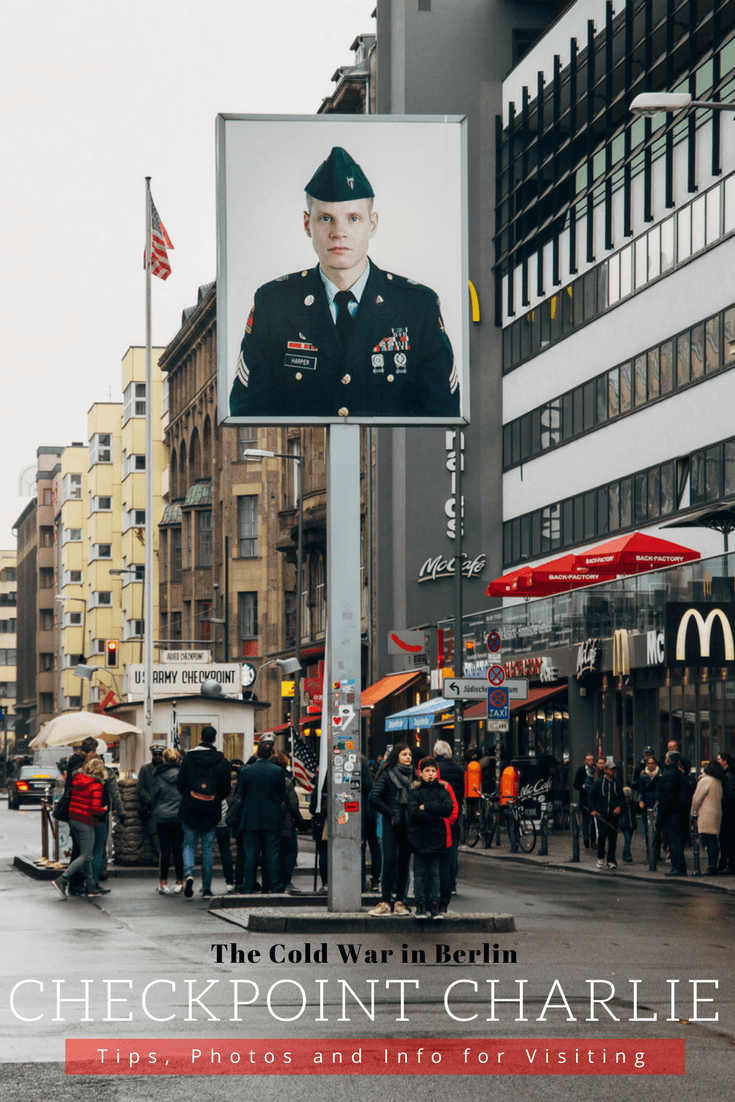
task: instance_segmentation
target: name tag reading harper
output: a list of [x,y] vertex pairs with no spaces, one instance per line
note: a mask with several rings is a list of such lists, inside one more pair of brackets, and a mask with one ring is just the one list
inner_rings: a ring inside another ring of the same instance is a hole
[[285,357],[284,366],[290,368],[294,368],[302,370],[316,370],[317,364],[317,359],[315,355],[299,355],[286,353]]

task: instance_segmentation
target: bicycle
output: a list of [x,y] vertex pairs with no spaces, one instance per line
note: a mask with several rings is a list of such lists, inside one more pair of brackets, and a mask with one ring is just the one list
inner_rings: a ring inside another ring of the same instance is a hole
[[464,823],[465,843],[469,848],[474,848],[482,836],[484,840],[484,848],[488,848],[495,828],[493,801],[493,796],[482,793],[478,796],[467,798],[467,805],[471,799],[473,805],[479,800],[479,806],[474,806],[465,812]]
[[490,846],[495,836],[499,839],[501,824],[505,826],[508,833],[511,850],[515,851],[516,847],[521,849],[524,853],[531,853],[535,847],[537,833],[534,820],[528,815],[522,805],[527,801],[523,798],[506,797],[506,801],[500,808],[489,840],[485,845]]

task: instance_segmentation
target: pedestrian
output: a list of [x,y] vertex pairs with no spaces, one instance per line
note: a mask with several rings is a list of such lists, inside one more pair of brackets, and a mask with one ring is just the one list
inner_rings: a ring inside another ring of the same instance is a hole
[[439,782],[436,759],[426,756],[419,763],[419,779],[413,783],[409,792],[407,812],[407,834],[409,851],[413,853],[415,913],[416,920],[429,918],[441,920],[440,901],[441,888],[440,873],[441,858],[448,846],[446,819],[452,815],[453,802],[446,788]]
[[723,780],[726,772],[716,759],[707,763],[697,785],[691,804],[691,814],[697,816],[697,829],[699,838],[707,853],[707,866],[704,875],[714,876],[718,873],[719,846],[718,837],[720,833],[722,817]]
[[300,889],[293,884],[292,878],[298,857],[298,840],[297,829],[303,829],[306,825],[300,812],[295,780],[289,769],[289,760],[285,753],[277,752],[271,758],[272,762],[283,770],[285,775],[285,798],[281,806],[281,821],[279,863],[280,882],[283,890],[288,894],[300,894]]
[[239,771],[245,763],[240,759],[231,759],[230,764],[230,772],[231,784],[230,793],[222,803],[221,808],[221,817],[216,829],[216,839],[227,893],[233,893],[235,889],[235,865],[233,861],[231,848],[232,834],[232,827],[226,820],[230,806],[234,798]]
[[[80,747],[68,759],[65,771],[65,780],[64,795],[70,795],[74,776],[80,771],[86,762],[98,755],[98,740],[92,736],[87,736],[81,743]],[[69,879],[68,890],[68,895],[85,895],[86,891],[84,875],[81,867],[77,865],[76,870]],[[72,848],[70,858],[70,864],[74,864],[81,853],[76,836],[71,830]]]
[[654,825],[649,833],[649,812],[653,811],[657,803],[661,772],[654,756],[649,756],[646,761],[645,768],[640,774],[638,780],[638,807],[642,822],[646,848],[646,858],[650,861],[650,845],[654,846],[655,857],[656,861],[660,860],[660,834]]
[[[591,817],[595,819],[597,830],[597,865],[599,869],[608,868],[614,871],[617,867],[616,858],[616,847],[619,819],[624,801],[622,787],[616,777],[616,764],[609,758],[603,763],[603,775],[595,781],[591,794]],[[607,846],[607,864],[604,858]]]
[[655,757],[653,747],[647,745],[643,750],[642,758],[636,766],[634,771],[630,786],[634,792],[638,792],[639,778],[641,774],[645,769],[647,763],[650,758]]
[[722,751],[717,758],[724,771],[724,775],[722,779],[723,792],[722,803],[722,819],[720,831],[720,857],[717,870],[721,874],[735,874],[735,761],[730,753]]
[[440,914],[447,913],[452,893],[456,894],[456,887],[452,890],[452,855],[456,848],[456,841],[453,831],[459,815],[459,807],[455,793],[450,783],[438,777],[439,782],[450,795],[452,802],[452,812],[450,816],[444,819],[447,835],[447,848],[441,853],[440,868]]
[[371,795],[373,805],[381,816],[383,853],[381,892],[381,902],[368,913],[372,916],[383,916],[391,913],[403,917],[412,913],[403,901],[407,890],[410,858],[407,834],[408,823],[407,819],[408,795],[413,778],[412,755],[411,749],[406,744],[397,744],[391,750],[384,762],[374,784]]
[[450,827],[452,843],[445,862],[448,866],[450,894],[456,894],[457,890],[458,864],[458,850],[460,829],[458,817],[464,803],[464,772],[462,768],[457,762],[453,761],[451,744],[443,740],[436,740],[433,749],[433,756],[437,762],[438,776],[440,780],[448,782],[452,789],[457,807],[457,815]]
[[177,785],[181,763],[181,757],[177,750],[168,747],[163,750],[161,763],[155,767],[154,782],[151,791],[152,818],[155,822],[160,844],[159,881],[157,892],[163,895],[171,894],[167,884],[169,868],[172,858],[176,879],[173,894],[181,894],[183,887],[183,831],[179,813],[182,797]]
[[212,898],[213,851],[216,828],[221,816],[221,802],[230,792],[230,767],[223,754],[214,746],[217,736],[216,729],[210,725],[202,727],[200,744],[185,755],[179,771],[177,786],[182,796],[179,812],[179,817],[183,825],[184,897],[190,899],[193,894],[194,859],[197,840],[201,841],[202,894],[204,898]]
[[624,841],[622,859],[624,863],[633,863],[631,848],[632,836],[636,829],[636,804],[631,787],[623,786],[624,801],[618,823],[619,829],[623,835]]
[[156,769],[163,761],[162,755],[166,745],[165,740],[154,740],[150,746],[151,760],[140,767],[136,792],[138,800],[138,815],[142,823],[143,831],[154,851],[157,862],[160,861],[160,842],[155,821],[152,817],[152,810],[150,804],[152,787],[154,782]]
[[107,838],[109,826],[109,811],[111,803],[107,771],[101,758],[97,754],[83,766],[83,771],[94,778],[103,788],[101,800],[105,810],[95,821],[95,836],[93,852],[92,871],[93,885],[98,895],[109,894],[110,889],[102,888],[99,880],[102,864],[102,857]]
[[261,739],[258,744],[256,762],[241,769],[239,773],[236,792],[242,802],[242,810],[236,833],[242,835],[241,847],[243,856],[242,882],[236,882],[236,890],[248,895],[255,890],[258,856],[262,851],[263,879],[263,892],[281,893],[283,889],[280,870],[280,835],[282,824],[281,806],[286,798],[285,771],[271,761],[274,747],[273,742]]
[[595,759],[593,753],[587,753],[584,759],[584,764],[578,768],[573,784],[574,789],[579,792],[578,809],[581,819],[583,843],[585,848],[590,848],[590,808],[589,803],[595,776]]
[[686,876],[687,872],[684,851],[684,835],[682,827],[682,819],[688,816],[691,803],[691,798],[685,778],[680,768],[680,754],[675,751],[668,751],[665,760],[665,767],[659,783],[659,802],[658,809],[660,830],[665,833],[669,843],[670,869],[666,872],[665,876]]
[[101,896],[102,891],[94,882],[92,865],[95,842],[96,825],[101,816],[108,810],[102,803],[103,784],[89,770],[94,761],[89,761],[73,777],[71,788],[71,800],[69,810],[69,821],[70,831],[79,848],[79,856],[72,860],[64,873],[52,883],[63,898],[67,898],[69,882],[77,869],[82,869],[84,874],[84,894],[89,897]]
[[314,888],[316,885],[316,871],[318,866],[320,881],[320,887],[317,894],[326,894],[328,890],[328,782],[328,777],[319,796],[319,770],[313,777],[313,788],[310,795],[309,810],[312,817],[312,836],[315,846]]
[[106,782],[109,799],[110,813],[105,817],[107,828],[105,842],[102,849],[100,869],[98,881],[106,881],[108,877],[108,848],[107,843],[111,833],[113,813],[117,824],[124,825],[125,821],[125,809],[119,789],[116,768],[106,766]]

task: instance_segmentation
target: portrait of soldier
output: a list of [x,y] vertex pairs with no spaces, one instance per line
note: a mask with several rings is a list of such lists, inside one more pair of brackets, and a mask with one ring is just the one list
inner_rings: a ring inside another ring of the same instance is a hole
[[242,417],[337,417],[457,418],[460,408],[459,376],[436,292],[414,280],[379,268],[368,256],[369,245],[377,233],[379,217],[374,207],[374,192],[362,169],[342,147],[335,147],[307,184],[303,227],[318,257],[317,266],[282,276],[258,288],[247,322],[230,397],[230,415]]

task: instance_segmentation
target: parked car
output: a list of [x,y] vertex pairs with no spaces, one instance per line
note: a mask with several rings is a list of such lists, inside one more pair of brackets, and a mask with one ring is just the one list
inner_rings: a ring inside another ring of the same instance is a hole
[[8,781],[8,809],[17,809],[24,803],[40,803],[48,788],[54,784],[58,772],[54,769],[42,768],[35,766],[21,766],[16,776]]

